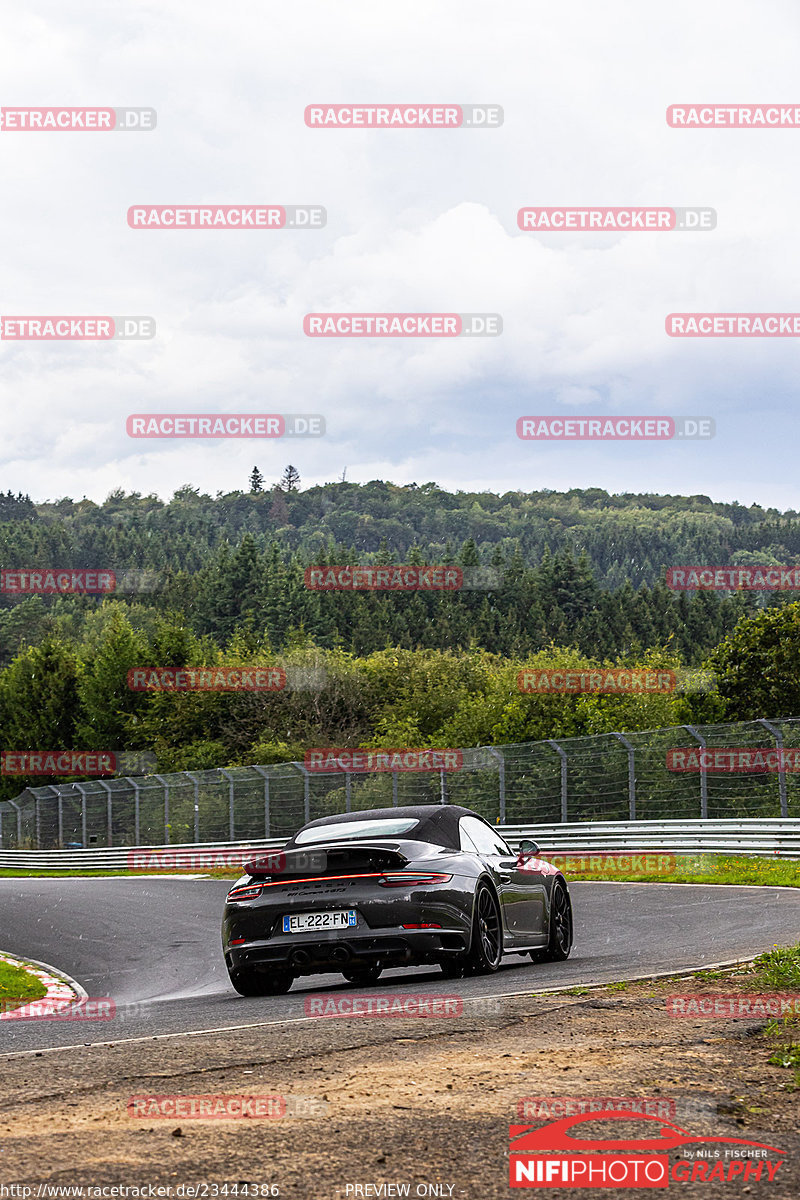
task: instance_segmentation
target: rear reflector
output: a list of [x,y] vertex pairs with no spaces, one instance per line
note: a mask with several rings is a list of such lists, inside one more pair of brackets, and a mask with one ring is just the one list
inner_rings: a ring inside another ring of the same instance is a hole
[[418,923],[414,924],[406,924],[402,925],[402,928],[407,929],[442,929],[441,925],[436,923]]
[[243,944],[247,940],[244,938],[240,938],[238,939],[232,939],[229,943],[230,946]]
[[379,886],[390,887],[401,887],[434,885],[448,882],[452,879],[452,875],[439,873],[435,874],[408,872],[397,872],[395,873],[384,873],[378,880]]

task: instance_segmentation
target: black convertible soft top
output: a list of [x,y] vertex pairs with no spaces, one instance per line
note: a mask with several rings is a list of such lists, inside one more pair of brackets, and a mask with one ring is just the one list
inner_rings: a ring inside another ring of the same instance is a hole
[[[420,825],[407,835],[390,835],[386,840],[401,840],[405,837],[418,841],[426,841],[450,849],[460,850],[458,823],[461,817],[469,815],[484,820],[468,808],[450,804],[435,804],[431,805],[400,806],[338,814],[309,822],[304,829],[362,820],[387,819],[416,819]],[[294,836],[287,845],[294,845]]]

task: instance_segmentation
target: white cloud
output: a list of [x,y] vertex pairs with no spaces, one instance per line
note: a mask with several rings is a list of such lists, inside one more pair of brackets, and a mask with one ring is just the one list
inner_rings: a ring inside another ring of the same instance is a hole
[[[670,310],[800,311],[796,288],[798,131],[678,131],[666,127],[666,105],[686,100],[800,102],[796,73],[798,19],[794,5],[678,1],[658,13],[632,2],[544,4],[409,3],[396,10],[368,3],[227,6],[167,0],[99,11],[95,5],[46,3],[6,16],[0,62],[4,105],[153,105],[159,128],[150,134],[0,134],[1,314],[149,313],[158,321],[157,339],[128,345],[0,343],[0,485],[41,497],[84,493],[99,500],[116,485],[167,495],[188,479],[210,492],[244,486],[254,461],[270,479],[291,459],[308,482],[335,478],[347,463],[349,479],[437,480],[447,487],[508,489],[599,485],[615,490],[689,491],[796,507],[790,454],[797,423],[796,340],[676,340],[663,331]],[[713,415],[719,436],[699,445],[529,445],[514,435],[519,414],[580,411]],[[124,419],[132,411],[323,412],[330,431],[325,439],[285,442],[130,442]],[[712,205],[720,222],[713,233],[524,235],[515,227],[518,207],[539,204]],[[301,333],[306,311],[500,311],[506,328],[499,339],[313,340]],[[125,224],[129,204],[196,203],[324,203],[329,223],[322,232],[137,231]],[[309,102],[378,101],[499,102],[506,123],[498,130],[315,130],[302,123]]]

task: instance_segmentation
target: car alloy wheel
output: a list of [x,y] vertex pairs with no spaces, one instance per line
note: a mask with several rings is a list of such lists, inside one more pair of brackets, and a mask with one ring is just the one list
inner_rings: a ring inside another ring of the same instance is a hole
[[472,972],[479,974],[492,973],[498,969],[502,956],[502,932],[499,906],[493,892],[484,884],[479,887],[475,903],[472,943],[469,956],[469,964]]
[[548,946],[544,951],[531,951],[531,956],[534,961],[564,961],[570,956],[573,939],[573,925],[571,905],[566,887],[562,881],[556,880],[553,886],[551,902]]

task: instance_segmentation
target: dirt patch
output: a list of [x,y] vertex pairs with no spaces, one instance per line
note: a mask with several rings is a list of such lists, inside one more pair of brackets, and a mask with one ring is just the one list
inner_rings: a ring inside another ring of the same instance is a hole
[[[764,1020],[674,1019],[667,1015],[666,995],[741,990],[743,984],[717,981],[632,985],[621,991],[503,1000],[497,1017],[439,1019],[333,1019],[211,1036],[85,1047],[3,1059],[4,1098],[0,1107],[0,1182],[36,1185],[171,1185],[174,1198],[179,1184],[275,1184],[283,1197],[337,1198],[398,1195],[391,1191],[347,1191],[347,1185],[409,1184],[409,1196],[508,1197],[508,1127],[513,1123],[544,1124],[530,1115],[517,1116],[525,1097],[628,1097],[675,1103],[673,1123],[699,1135],[744,1138],[781,1147],[786,1157],[772,1184],[761,1181],[671,1183],[687,1196],[747,1195],[760,1190],[779,1200],[800,1194],[799,1093],[791,1092],[792,1072],[767,1062],[775,1046],[764,1034]],[[131,1095],[250,1095],[277,1094],[327,1104],[325,1115],[235,1121],[134,1118],[126,1110]],[[613,1134],[595,1124],[582,1126],[585,1136],[642,1136],[642,1122],[616,1122]],[[652,1195],[652,1190],[632,1189],[626,1195]],[[574,1197],[599,1193],[570,1189]]]

